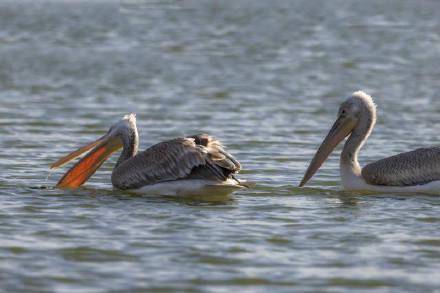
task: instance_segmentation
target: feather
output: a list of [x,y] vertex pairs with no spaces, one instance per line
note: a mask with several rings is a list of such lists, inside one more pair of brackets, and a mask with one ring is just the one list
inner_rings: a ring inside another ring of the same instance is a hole
[[362,169],[362,176],[366,182],[373,185],[394,186],[410,186],[426,184],[433,181],[440,180],[440,147],[433,147],[431,148],[423,148],[393,156],[370,164],[366,166]]
[[121,163],[112,173],[112,182],[115,187],[122,189],[130,189],[158,183],[183,179],[204,179],[220,181],[225,181],[241,169],[239,162],[226,152],[220,142],[214,138],[206,134],[202,134],[183,138],[178,138],[168,141],[162,142],[153,146],[131,158]]

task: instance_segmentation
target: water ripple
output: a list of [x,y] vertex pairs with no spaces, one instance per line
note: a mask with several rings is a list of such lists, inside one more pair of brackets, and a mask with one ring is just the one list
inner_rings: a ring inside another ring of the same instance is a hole
[[[335,118],[338,104],[354,90],[363,89],[375,96],[379,113],[378,125],[362,153],[362,164],[400,152],[438,143],[439,81],[439,7],[436,1],[370,1],[366,3],[346,1],[234,1],[224,2],[123,0],[119,1],[9,1],[0,2],[0,206],[0,288],[4,291],[127,291],[135,290],[242,291],[349,291],[356,290],[393,291],[434,291],[440,286],[438,278],[433,278],[440,268],[439,199],[434,196],[343,192],[339,188],[338,155],[331,156],[306,188],[296,188],[311,157]],[[228,148],[243,164],[244,169],[240,177],[257,183],[255,188],[235,192],[232,196],[165,197],[113,190],[109,180],[114,157],[84,187],[77,190],[60,190],[52,188],[65,169],[48,174],[48,165],[71,150],[105,133],[110,124],[127,112],[137,112],[142,149],[168,138],[208,131],[223,140]]]

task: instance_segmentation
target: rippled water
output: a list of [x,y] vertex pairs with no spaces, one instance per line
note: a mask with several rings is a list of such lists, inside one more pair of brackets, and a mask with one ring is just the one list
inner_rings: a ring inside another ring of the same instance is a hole
[[[362,153],[364,163],[400,152],[438,143],[440,103],[440,2],[432,0],[356,1],[175,1],[123,0],[119,2],[89,1],[21,1],[0,2],[0,263],[0,287],[2,291],[33,290],[40,291],[162,289],[265,291],[270,290],[301,291],[370,289],[429,292],[440,288],[440,197],[419,195],[355,194],[340,191],[337,153],[331,157],[305,189],[296,188],[310,159],[335,117],[338,105],[354,90],[363,89],[376,97],[379,117],[377,128]],[[112,123],[128,112],[137,112],[142,148],[165,139],[206,131],[223,140],[229,149],[244,165],[240,178],[257,182],[256,188],[236,192],[231,197],[212,196],[177,198],[148,195],[140,196],[112,189],[109,176],[115,159],[105,164],[85,187],[74,191],[35,188],[41,186],[53,186],[64,171],[57,171],[46,181],[48,166],[63,154],[103,134]]]

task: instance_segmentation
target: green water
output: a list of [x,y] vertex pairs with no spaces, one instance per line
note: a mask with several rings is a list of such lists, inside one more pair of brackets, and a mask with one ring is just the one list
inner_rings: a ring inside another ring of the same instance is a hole
[[[360,155],[363,164],[400,152],[438,144],[440,101],[440,1],[389,1],[169,1],[125,0],[118,2],[92,1],[20,1],[0,2],[0,285],[1,291],[45,291],[176,290],[226,292],[285,291],[347,291],[353,290],[431,292],[440,289],[440,197],[420,195],[376,194],[354,194],[340,191],[337,150],[304,190],[296,188],[311,157],[336,116],[338,105],[355,90],[363,89],[375,97],[379,116],[377,127]],[[136,112],[142,149],[160,141],[178,136],[207,132],[217,136],[242,163],[244,169],[240,177],[257,183],[256,188],[234,192],[231,196],[167,197],[146,194],[141,196],[112,189],[109,176],[116,158],[111,159],[83,188],[73,191],[35,188],[41,186],[53,186],[64,170],[54,172],[46,182],[49,165],[67,152],[105,133],[110,125],[128,112]]]

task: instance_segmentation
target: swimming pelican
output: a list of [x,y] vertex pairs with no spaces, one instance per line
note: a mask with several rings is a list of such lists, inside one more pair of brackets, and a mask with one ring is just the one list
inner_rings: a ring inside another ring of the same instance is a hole
[[361,91],[357,91],[340,106],[338,117],[333,126],[319,148],[311,162],[299,186],[304,186],[320,167],[337,145],[348,136],[340,158],[340,174],[344,190],[359,190],[391,192],[417,192],[440,193],[440,147],[423,148],[389,157],[370,164],[361,169],[358,160],[358,155],[361,148],[370,135],[376,122],[376,106],[371,96]]
[[132,113],[113,125],[104,136],[60,159],[51,165],[51,169],[58,168],[86,152],[91,151],[75,165],[59,180],[57,187],[64,188],[76,188],[86,182],[112,153],[122,148],[121,154],[113,170],[111,178],[113,186],[119,189],[138,189],[169,194],[193,193],[207,187],[217,186],[228,187],[244,187],[234,176],[241,168],[240,163],[224,150],[220,142],[211,136],[204,134],[169,140],[157,144],[138,154],[139,139],[136,124],[136,116]]

